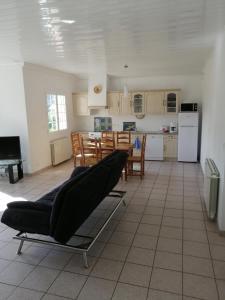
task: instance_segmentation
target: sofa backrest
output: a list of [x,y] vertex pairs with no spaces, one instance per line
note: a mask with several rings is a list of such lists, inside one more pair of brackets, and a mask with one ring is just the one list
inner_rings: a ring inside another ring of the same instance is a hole
[[103,160],[94,166],[83,172],[77,176],[73,177],[62,186],[55,198],[52,211],[50,223],[50,235],[58,241],[62,243],[66,243],[83,223],[97,206],[109,193],[117,183],[120,177],[122,169],[125,165],[127,157],[126,153],[119,151],[115,151],[114,153],[108,156],[108,158]]

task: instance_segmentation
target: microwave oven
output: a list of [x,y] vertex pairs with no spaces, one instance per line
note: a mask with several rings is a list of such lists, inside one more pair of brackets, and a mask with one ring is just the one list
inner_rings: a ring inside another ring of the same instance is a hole
[[198,103],[181,103],[181,107],[180,111],[183,112],[197,112],[198,110]]

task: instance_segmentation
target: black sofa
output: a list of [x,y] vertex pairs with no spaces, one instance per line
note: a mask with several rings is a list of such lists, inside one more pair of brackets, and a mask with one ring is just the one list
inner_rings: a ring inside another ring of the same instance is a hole
[[[120,151],[115,151],[97,164],[91,167],[79,167],[74,170],[68,180],[61,185],[50,192],[43,196],[35,202],[27,201],[15,201],[7,204],[8,208],[4,212],[1,219],[1,222],[20,232],[19,237],[23,233],[31,233],[45,235],[52,237],[55,241],[65,245],[84,222],[103,199],[108,196],[120,179],[122,171],[126,163],[127,157],[127,153]],[[24,242],[25,238],[17,238]],[[122,191],[120,197],[124,196]],[[18,251],[19,254],[23,244]]]

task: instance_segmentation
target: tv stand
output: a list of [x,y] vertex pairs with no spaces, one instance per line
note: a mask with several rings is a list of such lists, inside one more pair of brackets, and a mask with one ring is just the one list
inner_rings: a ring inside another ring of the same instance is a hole
[[[4,167],[8,169],[7,170],[9,175],[9,181],[12,185],[13,184],[17,182],[21,179],[23,178],[23,173],[22,160],[0,160],[0,167]],[[18,178],[15,179],[14,177],[13,166],[17,166]]]

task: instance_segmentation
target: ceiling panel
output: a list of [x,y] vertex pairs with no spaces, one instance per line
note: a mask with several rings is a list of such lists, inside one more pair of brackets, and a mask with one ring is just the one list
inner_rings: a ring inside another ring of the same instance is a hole
[[[225,21],[225,0],[107,0],[0,0],[0,63],[24,61],[43,65],[79,75],[84,75],[96,68],[102,67],[106,68],[108,74],[119,76],[148,76],[156,74],[177,74],[200,73],[207,55],[215,40],[216,34],[224,29]],[[64,24],[63,20],[74,20],[74,24]],[[124,71],[123,64],[128,64],[129,68]]]

